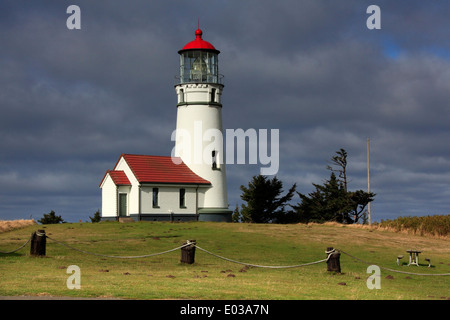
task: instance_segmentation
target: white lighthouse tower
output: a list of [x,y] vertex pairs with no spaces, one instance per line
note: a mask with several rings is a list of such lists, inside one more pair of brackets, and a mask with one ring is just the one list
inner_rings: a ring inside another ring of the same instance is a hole
[[177,108],[176,139],[174,151],[174,155],[181,158],[184,163],[195,173],[201,177],[211,182],[211,187],[200,193],[198,199],[198,219],[202,221],[231,221],[231,212],[228,208],[226,180],[225,158],[224,154],[222,120],[222,106],[221,99],[223,88],[223,76],[219,74],[218,59],[219,51],[210,43],[202,39],[202,31],[198,28],[195,32],[196,39],[186,44],[179,52],[180,56],[180,71],[179,80],[175,87],[178,99]]

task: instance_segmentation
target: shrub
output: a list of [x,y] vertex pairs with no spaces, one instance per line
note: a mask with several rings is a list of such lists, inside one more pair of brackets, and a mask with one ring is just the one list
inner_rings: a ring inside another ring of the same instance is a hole
[[55,212],[52,210],[50,213],[46,214],[44,214],[44,216],[42,219],[38,220],[39,223],[44,224],[53,224],[64,223],[64,220],[60,217],[62,216],[56,216]]
[[96,223],[101,221],[101,216],[99,210],[97,210],[94,215],[94,217],[90,217],[89,215],[89,217],[92,223]]

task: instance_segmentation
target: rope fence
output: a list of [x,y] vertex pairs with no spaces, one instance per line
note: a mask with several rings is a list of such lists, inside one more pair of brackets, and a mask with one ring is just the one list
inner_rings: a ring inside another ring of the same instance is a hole
[[275,266],[259,265],[242,262],[223,257],[223,256],[218,255],[208,251],[202,248],[197,245],[195,245],[196,248],[204,252],[221,259],[231,262],[239,264],[253,267],[266,268],[280,269],[283,268],[294,268],[306,266],[320,263],[328,261],[332,253],[330,253],[326,259],[324,259],[308,263],[300,264],[296,265],[282,266]]
[[31,241],[31,254],[35,245],[37,244],[32,241],[36,242],[36,238],[40,238],[43,243],[44,249],[40,255],[45,255],[45,247],[46,243],[45,239],[49,239],[60,245],[81,253],[108,258],[128,259],[141,258],[146,258],[160,255],[172,252],[178,250],[182,249],[182,261],[183,259],[183,252],[186,257],[186,252],[190,251],[191,261],[186,263],[193,263],[193,259],[195,251],[192,250],[196,248],[201,251],[220,259],[230,262],[251,267],[277,269],[295,268],[313,265],[325,262],[329,263],[332,259],[337,260],[338,266],[340,253],[344,254],[360,262],[370,265],[376,265],[382,269],[398,273],[422,276],[450,276],[450,273],[433,274],[427,273],[418,273],[402,271],[381,266],[375,263],[371,263],[350,254],[340,249],[333,248],[329,248],[324,252],[328,255],[326,258],[307,263],[292,265],[265,265],[253,264],[232,259],[213,253],[197,245],[195,240],[189,240],[184,244],[175,248],[160,252],[151,254],[131,256],[109,255],[92,252],[80,249],[52,238],[45,234],[44,230],[39,230],[32,235],[25,243],[16,249],[11,251],[0,251],[3,254],[9,254],[14,253],[22,249]]
[[160,255],[178,250],[185,247],[190,244],[185,244],[175,248],[165,251],[157,253],[135,256],[122,256],[108,255],[91,252],[79,249],[59,241],[47,236],[47,238],[61,245],[69,248],[76,251],[87,254],[92,255],[103,257],[112,258],[124,259],[145,258]]
[[31,241],[31,236],[25,243],[18,248],[14,250],[6,252],[2,251],[0,251],[0,253],[5,254],[9,254],[14,253],[20,250],[24,247]]

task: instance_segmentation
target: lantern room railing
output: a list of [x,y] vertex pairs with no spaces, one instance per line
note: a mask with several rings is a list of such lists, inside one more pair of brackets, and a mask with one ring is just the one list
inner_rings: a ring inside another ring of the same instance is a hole
[[194,75],[176,76],[175,77],[175,84],[194,83],[207,83],[224,84],[224,76],[221,74],[218,75],[214,74],[192,74]]

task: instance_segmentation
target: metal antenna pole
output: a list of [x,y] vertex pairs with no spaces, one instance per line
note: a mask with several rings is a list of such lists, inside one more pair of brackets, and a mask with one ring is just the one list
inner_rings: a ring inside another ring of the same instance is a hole
[[[367,166],[368,184],[368,193],[370,193],[370,140],[368,137],[367,142]],[[369,225],[371,225],[371,204],[369,201],[368,206],[368,217]]]

